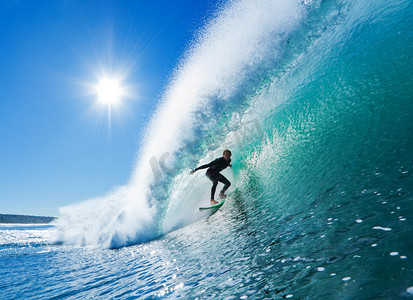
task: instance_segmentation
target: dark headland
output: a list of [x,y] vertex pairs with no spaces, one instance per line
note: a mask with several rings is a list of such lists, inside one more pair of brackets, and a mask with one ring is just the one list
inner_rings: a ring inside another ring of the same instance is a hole
[[51,222],[56,218],[52,217],[39,216],[21,215],[0,214],[0,223],[8,223],[17,224],[15,223],[24,224],[46,224]]

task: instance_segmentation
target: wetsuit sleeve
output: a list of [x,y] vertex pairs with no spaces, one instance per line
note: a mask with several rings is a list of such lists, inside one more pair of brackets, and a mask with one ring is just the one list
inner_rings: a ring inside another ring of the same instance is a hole
[[211,162],[208,164],[206,164],[196,168],[195,171],[197,171],[201,169],[205,169],[218,164],[218,160],[218,159]]

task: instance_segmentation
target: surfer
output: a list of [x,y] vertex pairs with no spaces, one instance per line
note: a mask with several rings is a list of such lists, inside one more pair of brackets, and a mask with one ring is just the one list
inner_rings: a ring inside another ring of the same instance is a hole
[[230,158],[232,154],[230,150],[227,149],[223,151],[223,157],[218,158],[209,163],[196,168],[190,172],[191,175],[200,169],[204,169],[208,168],[206,175],[213,183],[211,190],[211,206],[220,203],[214,200],[216,188],[219,181],[225,185],[218,195],[222,198],[226,198],[225,191],[230,187],[231,183],[225,176],[219,173],[229,166],[232,167],[231,162],[231,158]]

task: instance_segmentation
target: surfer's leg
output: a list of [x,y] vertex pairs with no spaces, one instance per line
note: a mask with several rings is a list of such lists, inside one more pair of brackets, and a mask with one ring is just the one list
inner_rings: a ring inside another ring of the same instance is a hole
[[230,187],[231,183],[226,177],[219,173],[218,173],[215,178],[220,182],[224,184],[224,186],[220,192],[220,196],[223,197],[227,196],[224,194],[226,190]]
[[218,202],[214,200],[215,192],[216,192],[216,188],[218,184],[218,180],[216,179],[214,175],[208,174],[206,174],[208,178],[212,181],[213,184],[211,188],[211,204],[217,204]]
[[211,190],[211,200],[214,199],[215,191],[216,193],[216,188],[218,184],[218,181],[216,180],[214,180],[213,183]]

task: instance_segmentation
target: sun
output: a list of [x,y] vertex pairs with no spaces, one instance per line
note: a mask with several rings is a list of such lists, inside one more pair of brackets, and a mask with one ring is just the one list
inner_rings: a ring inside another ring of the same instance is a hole
[[123,91],[119,81],[118,80],[105,77],[105,78],[100,79],[96,87],[96,92],[98,96],[99,101],[103,103],[108,105],[112,105],[118,103],[123,95]]

